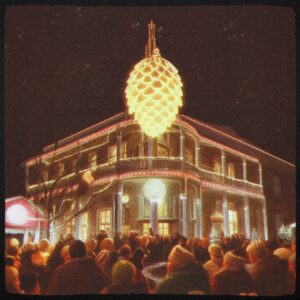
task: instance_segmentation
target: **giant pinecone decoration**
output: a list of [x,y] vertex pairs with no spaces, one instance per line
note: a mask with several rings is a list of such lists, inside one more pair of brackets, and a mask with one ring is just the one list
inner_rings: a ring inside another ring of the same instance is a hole
[[156,137],[164,132],[172,123],[176,119],[176,115],[178,112],[178,107],[182,105],[182,83],[177,70],[169,61],[163,58],[159,54],[155,54],[142,60],[136,64],[128,79],[125,93],[130,114],[134,114],[135,119],[140,125],[143,131],[150,137]]

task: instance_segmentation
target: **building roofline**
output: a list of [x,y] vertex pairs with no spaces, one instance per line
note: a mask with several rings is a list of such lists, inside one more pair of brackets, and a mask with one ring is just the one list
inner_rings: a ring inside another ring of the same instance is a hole
[[252,148],[280,161],[293,167],[295,167],[295,164],[294,164],[276,156],[250,143],[224,132],[224,131],[214,128],[216,127],[211,126],[206,123],[202,122],[191,117],[183,114],[181,114],[179,115],[191,121],[199,124],[200,125],[210,129],[216,132],[232,139],[239,142],[240,143]]

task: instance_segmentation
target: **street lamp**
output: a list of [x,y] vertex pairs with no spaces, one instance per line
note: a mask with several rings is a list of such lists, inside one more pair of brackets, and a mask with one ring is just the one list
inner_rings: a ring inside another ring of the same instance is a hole
[[164,197],[166,193],[166,188],[164,184],[161,180],[157,179],[150,179],[144,184],[143,188],[143,192],[145,196],[150,202],[150,226],[153,230],[153,234],[156,235],[158,231],[158,202],[162,200]]
[[28,220],[28,215],[27,211],[24,206],[19,204],[16,204],[9,207],[6,212],[6,215],[8,222],[14,225],[24,225]]

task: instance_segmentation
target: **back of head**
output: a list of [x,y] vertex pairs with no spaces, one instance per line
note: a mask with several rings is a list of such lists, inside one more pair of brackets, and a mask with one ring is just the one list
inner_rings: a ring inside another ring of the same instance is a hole
[[97,241],[95,239],[91,238],[86,241],[86,245],[87,249],[89,249],[91,251],[95,251],[97,245]]
[[19,239],[13,238],[9,240],[9,245],[7,246],[11,247],[9,246],[14,246],[19,247],[20,244],[18,240]]
[[175,245],[177,246],[174,246],[170,253],[168,258],[169,262],[172,266],[173,269],[176,270],[183,268],[188,265],[195,262],[195,259],[193,255],[189,251],[185,249],[181,246],[179,245]]
[[101,242],[101,248],[102,250],[106,250],[110,251],[113,250],[114,246],[114,240],[110,238],[104,238]]
[[135,277],[136,269],[135,267],[130,261],[126,260],[120,260],[114,264],[112,270],[112,280],[113,284],[119,285],[120,284],[128,284],[133,283],[134,277]]
[[36,273],[32,272],[28,272],[24,273],[21,273],[20,276],[20,280],[21,286],[20,284],[21,289],[25,291],[27,293],[31,293],[35,286],[36,286],[37,282],[37,277]]
[[34,243],[30,242],[29,242],[25,244],[24,244],[22,248],[23,248],[23,252],[32,251],[34,251],[35,247]]
[[71,259],[69,251],[70,246],[69,245],[65,245],[61,250],[60,254],[64,261],[65,262],[70,260]]
[[292,251],[284,247],[282,247],[277,249],[273,252],[274,256],[275,254],[279,259],[288,261],[290,256],[291,256],[292,252]]
[[226,266],[238,269],[243,269],[245,266],[246,261],[243,257],[236,255],[235,255],[233,251],[228,251],[224,256],[224,262],[225,266]]
[[211,244],[208,249],[208,251],[211,257],[218,258],[223,258],[223,252],[221,247],[219,246],[221,245],[215,244]]
[[45,255],[43,255],[43,253],[39,250],[35,251],[34,251],[31,256],[31,261],[33,265],[38,266],[42,266],[46,265],[47,261],[47,259]]
[[38,244],[39,245],[39,249],[44,252],[48,252],[49,250],[50,243],[48,239],[44,238],[40,240]]
[[120,256],[126,258],[128,258],[130,255],[131,251],[131,247],[128,245],[127,244],[123,245],[120,249]]
[[86,254],[85,244],[80,240],[73,240],[75,241],[71,242],[69,249],[69,253],[71,258],[77,258],[84,257]]
[[247,250],[246,250],[249,254],[250,255],[256,259],[254,260],[257,260],[263,258],[267,253],[266,249],[265,248],[264,243],[260,241],[253,241],[255,242],[251,242],[247,247]]
[[265,245],[266,249],[269,253],[272,253],[277,249],[279,245],[276,239],[272,239],[267,241],[266,241]]

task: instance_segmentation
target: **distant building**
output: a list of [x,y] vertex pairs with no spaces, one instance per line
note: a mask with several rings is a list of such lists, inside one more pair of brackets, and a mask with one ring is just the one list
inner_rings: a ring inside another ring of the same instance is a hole
[[[213,213],[219,213],[222,217],[222,226],[225,236],[240,233],[251,239],[251,232],[256,229],[259,236],[267,239],[270,235],[274,236],[282,223],[288,224],[295,221],[295,166],[262,150],[247,142],[212,125],[196,120],[184,115],[178,115],[177,119],[167,131],[157,139],[151,139],[142,133],[138,124],[126,113],[121,113],[45,148],[42,154],[25,162],[26,170],[26,187],[27,195],[33,202],[46,209],[47,205],[44,192],[52,193],[51,214],[56,216],[53,227],[56,239],[62,233],[72,233],[83,240],[105,228],[111,236],[116,231],[136,230],[141,234],[149,232],[149,201],[144,197],[142,188],[148,178],[159,178],[167,185],[167,195],[158,205],[158,230],[160,234],[166,235],[178,232],[190,237],[201,237],[209,235],[212,229]],[[72,218],[78,210],[80,213]]]

